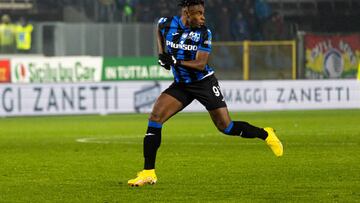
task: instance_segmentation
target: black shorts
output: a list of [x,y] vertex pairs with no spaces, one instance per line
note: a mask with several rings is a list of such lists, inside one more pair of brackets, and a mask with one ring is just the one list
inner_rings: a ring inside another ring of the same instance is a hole
[[170,95],[175,98],[182,103],[184,108],[191,103],[194,99],[198,100],[201,104],[205,106],[208,111],[227,106],[224,99],[219,86],[218,81],[214,75],[212,75],[207,77],[202,80],[194,82],[189,84],[179,83],[172,83],[163,93]]

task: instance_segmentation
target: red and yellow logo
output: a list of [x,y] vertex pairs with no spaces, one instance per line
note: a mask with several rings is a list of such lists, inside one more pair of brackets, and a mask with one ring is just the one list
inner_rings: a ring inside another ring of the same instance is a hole
[[8,60],[0,60],[0,83],[7,83],[11,81],[10,76],[11,78],[10,73],[10,61]]

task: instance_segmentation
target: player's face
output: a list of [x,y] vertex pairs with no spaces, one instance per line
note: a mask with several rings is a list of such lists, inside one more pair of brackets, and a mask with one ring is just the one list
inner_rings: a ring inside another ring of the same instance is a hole
[[204,6],[200,5],[196,5],[188,7],[187,12],[188,22],[191,27],[200,27],[204,25],[205,23],[205,11]]

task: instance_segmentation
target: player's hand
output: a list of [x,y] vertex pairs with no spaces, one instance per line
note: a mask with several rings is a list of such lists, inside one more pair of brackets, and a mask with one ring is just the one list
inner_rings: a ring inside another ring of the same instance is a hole
[[177,66],[181,64],[180,60],[178,60],[173,56],[169,54],[165,53],[163,54],[159,54],[159,61],[161,60],[164,64],[172,66],[170,65],[174,65]]
[[165,54],[159,54],[158,63],[158,64],[167,70],[170,70],[171,66],[165,62],[167,61],[164,60],[164,56],[163,55]]

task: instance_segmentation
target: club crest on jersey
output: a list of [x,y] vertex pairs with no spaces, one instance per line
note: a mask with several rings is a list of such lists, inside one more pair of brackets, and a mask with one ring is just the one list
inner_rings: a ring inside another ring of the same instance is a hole
[[200,38],[200,34],[195,32],[190,32],[190,33],[188,37],[189,38],[193,41],[195,42],[199,42]]

